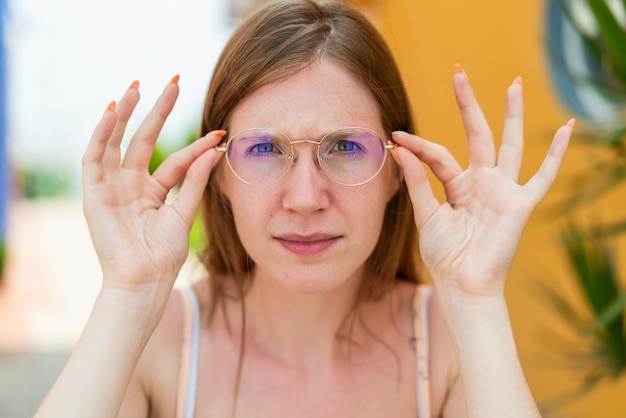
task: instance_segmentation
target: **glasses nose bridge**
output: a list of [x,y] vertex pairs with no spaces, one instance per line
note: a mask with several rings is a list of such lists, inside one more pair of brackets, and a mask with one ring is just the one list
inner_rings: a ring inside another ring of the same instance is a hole
[[298,153],[293,145],[300,144],[309,144],[316,145],[316,150],[313,156],[314,163],[315,163],[317,168],[323,171],[321,164],[319,152],[322,141],[316,141],[309,139],[305,139],[293,140],[293,141],[289,139],[289,142],[292,148],[292,165],[297,161]]

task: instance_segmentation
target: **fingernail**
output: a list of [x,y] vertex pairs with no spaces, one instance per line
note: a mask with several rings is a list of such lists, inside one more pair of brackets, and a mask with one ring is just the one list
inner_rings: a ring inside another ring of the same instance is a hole
[[129,89],[138,89],[139,87],[139,82],[140,81],[136,80],[134,81],[130,84]]
[[[222,142],[214,148],[216,152],[226,152],[227,150],[227,144],[226,142]],[[215,135],[220,135],[218,136],[222,137],[228,132],[225,130],[218,130],[211,132],[211,133]]]
[[522,86],[523,82],[522,81],[522,77],[520,76],[518,76],[514,79],[513,84],[517,84],[521,86]]
[[461,65],[457,63],[455,63],[454,66],[454,73],[457,74],[461,74],[466,78],[464,79],[469,80],[469,77],[467,73]]
[[567,123],[567,127],[568,126],[572,129],[574,129],[576,123],[576,119],[575,118],[571,118]]
[[175,84],[179,82],[180,76],[181,75],[177,74],[176,75],[172,77],[169,83],[171,84]]
[[216,130],[208,132],[205,136],[205,138],[213,137],[213,138],[217,137],[221,139],[226,135],[227,131],[225,130]]
[[111,101],[113,102],[110,102],[106,109],[106,111],[111,111],[115,110],[116,106],[116,101]]
[[[221,139],[227,134],[227,130],[214,130],[206,133],[201,139],[206,140],[211,140],[211,141],[215,139],[215,137]],[[225,142],[224,144],[219,145],[219,147],[224,147],[226,146]]]

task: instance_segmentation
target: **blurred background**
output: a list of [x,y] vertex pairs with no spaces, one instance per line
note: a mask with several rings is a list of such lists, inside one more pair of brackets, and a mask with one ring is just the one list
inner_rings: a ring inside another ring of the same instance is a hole
[[[383,32],[399,62],[411,96],[420,135],[448,146],[462,163],[467,161],[463,128],[456,109],[451,84],[454,62],[463,64],[496,137],[503,128],[505,90],[517,75],[524,77],[526,150],[521,182],[526,181],[539,167],[555,130],[573,116],[577,117],[577,134],[554,190],[539,208],[524,236],[508,282],[507,295],[520,355],[532,389],[546,417],[622,417],[626,406],[626,339],[624,335],[624,234],[626,230],[623,180],[626,176],[624,106],[626,95],[626,0],[527,0],[523,2],[442,0],[352,0]],[[109,102],[118,98],[134,79],[141,81],[142,100],[127,131],[133,132],[170,77],[179,73],[182,94],[158,141],[160,156],[180,147],[197,131],[204,97],[215,61],[235,24],[257,0],[58,0],[4,0],[2,26],[3,45],[1,102],[0,181],[0,418],[23,418],[31,416],[66,359],[85,322],[100,285],[100,271],[81,211],[80,160],[92,130]],[[191,280],[196,272],[192,254],[180,280]]]

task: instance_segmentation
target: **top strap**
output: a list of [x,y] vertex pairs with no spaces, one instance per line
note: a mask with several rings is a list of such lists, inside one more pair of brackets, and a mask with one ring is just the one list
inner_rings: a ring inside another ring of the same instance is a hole
[[197,297],[192,287],[189,286],[182,289],[178,292],[181,297],[183,308],[183,327],[179,375],[176,418],[194,418],[197,390],[199,352],[200,320],[200,311]]
[[416,381],[417,399],[418,417],[423,418],[431,418],[430,391],[429,352],[428,308],[429,302],[432,292],[432,287],[425,285],[418,285],[416,289],[413,305],[413,338],[414,348],[416,352]]

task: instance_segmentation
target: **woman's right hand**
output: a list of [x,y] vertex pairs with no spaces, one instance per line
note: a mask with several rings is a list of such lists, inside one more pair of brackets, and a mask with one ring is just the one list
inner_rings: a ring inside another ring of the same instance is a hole
[[[148,167],[158,135],[177,98],[179,90],[177,75],[168,84],[152,109],[133,136],[123,158],[119,148],[129,119],[139,100],[138,81],[132,84],[117,105],[113,101],[96,127],[83,158],[83,206],[90,232],[103,272],[103,289],[116,289],[137,296],[153,297],[158,294],[163,305],[179,271],[188,256],[188,237],[200,201],[212,169],[222,155],[213,149],[220,142],[226,131],[213,131],[167,158],[153,174],[149,174]],[[171,203],[166,203],[167,194],[185,177],[176,197]]]

